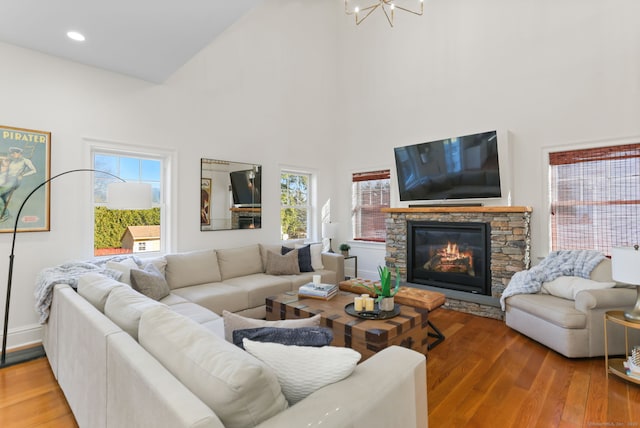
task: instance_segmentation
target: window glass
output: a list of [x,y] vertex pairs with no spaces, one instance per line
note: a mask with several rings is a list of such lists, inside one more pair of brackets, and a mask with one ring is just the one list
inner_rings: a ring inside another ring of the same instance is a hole
[[153,208],[146,210],[110,210],[106,208],[108,183],[120,181],[108,174],[94,173],[94,255],[99,256],[128,253],[139,253],[151,251],[159,251],[162,247],[162,234],[161,213],[163,170],[162,166],[163,160],[149,157],[133,157],[125,153],[111,153],[93,152],[94,169],[112,174],[123,179],[128,182],[140,182],[152,184]]
[[281,240],[294,239],[306,239],[309,235],[309,216],[311,211],[310,202],[310,188],[311,174],[283,171],[281,174]]

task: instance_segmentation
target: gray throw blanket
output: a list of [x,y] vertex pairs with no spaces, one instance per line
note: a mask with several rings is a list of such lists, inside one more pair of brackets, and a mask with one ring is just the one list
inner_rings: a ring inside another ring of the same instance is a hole
[[72,288],[77,289],[78,278],[90,272],[99,273],[118,280],[123,273],[99,266],[93,263],[83,262],[70,262],[54,267],[44,269],[38,275],[36,282],[35,297],[36,301],[35,306],[39,317],[39,321],[42,325],[48,320],[53,293],[53,286],[60,283],[65,284],[69,284]]
[[508,285],[505,289],[500,299],[501,307],[504,312],[505,308],[505,299],[510,296],[518,294],[538,293],[541,289],[543,282],[551,281],[561,276],[576,276],[588,279],[592,270],[605,258],[604,254],[600,252],[591,250],[562,250],[560,251],[554,251],[537,265],[526,271],[516,272],[512,277]]

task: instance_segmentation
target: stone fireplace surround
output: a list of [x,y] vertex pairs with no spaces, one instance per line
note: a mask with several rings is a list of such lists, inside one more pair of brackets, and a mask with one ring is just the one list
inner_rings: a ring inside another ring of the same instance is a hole
[[435,207],[394,208],[382,209],[385,214],[386,238],[385,264],[395,273],[395,267],[399,268],[402,281],[406,283],[407,273],[407,221],[466,222],[485,222],[490,224],[491,254],[490,258],[491,270],[491,296],[470,293],[411,283],[406,285],[444,293],[447,297],[445,307],[467,313],[502,320],[504,315],[500,308],[499,299],[514,272],[530,268],[530,228],[531,208],[520,206],[476,206],[462,207],[433,206]]

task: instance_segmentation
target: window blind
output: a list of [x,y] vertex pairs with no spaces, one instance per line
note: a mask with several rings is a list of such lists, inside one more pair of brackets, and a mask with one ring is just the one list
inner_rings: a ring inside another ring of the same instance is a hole
[[549,158],[550,169],[551,237],[553,250],[588,249],[599,250],[610,256],[610,248],[617,246],[629,246],[640,242],[640,144],[623,145],[550,153]]
[[381,242],[385,242],[386,232],[384,220],[385,216],[380,209],[390,207],[390,170],[373,171],[356,173],[352,174],[352,225],[354,233],[354,240]]

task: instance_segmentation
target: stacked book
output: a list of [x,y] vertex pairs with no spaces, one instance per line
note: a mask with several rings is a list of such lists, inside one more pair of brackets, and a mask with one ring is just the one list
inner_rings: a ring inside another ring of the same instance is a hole
[[326,300],[330,299],[337,294],[339,289],[337,285],[327,284],[315,284],[310,282],[301,286],[298,291],[298,295],[304,297],[321,299]]

